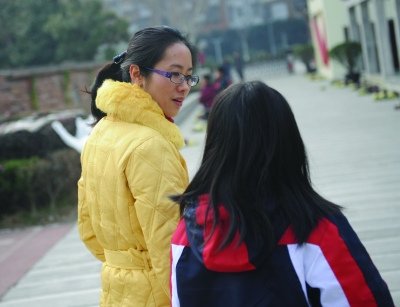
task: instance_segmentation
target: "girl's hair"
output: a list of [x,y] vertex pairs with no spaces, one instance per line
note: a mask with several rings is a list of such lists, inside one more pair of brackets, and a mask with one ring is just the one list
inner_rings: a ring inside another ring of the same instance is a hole
[[209,74],[205,74],[203,77],[204,80],[208,83],[212,82],[211,81],[211,75]]
[[200,168],[183,194],[170,197],[180,204],[181,216],[199,195],[210,193],[209,210],[213,211],[213,231],[218,223],[218,205],[223,205],[230,214],[230,224],[226,238],[221,244],[221,248],[231,243],[237,230],[242,241],[248,235],[266,242],[271,249],[276,241],[272,225],[271,212],[280,212],[291,225],[300,244],[304,243],[320,218],[329,214],[340,212],[340,207],[324,199],[313,188],[310,180],[307,155],[296,121],[289,105],[285,99],[279,92],[259,81],[234,84],[226,90],[217,95],[209,117],[204,152]]
[[[106,114],[97,108],[95,101],[97,96],[98,89],[106,79],[110,79],[123,82],[131,82],[129,71],[130,65],[135,64],[141,67],[153,67],[164,58],[165,54],[167,48],[176,43],[181,43],[187,46],[190,51],[192,58],[192,63],[193,69],[196,65],[197,57],[197,50],[195,46],[189,42],[188,38],[176,29],[165,26],[156,26],[142,29],[135,33],[129,43],[127,50],[114,58],[114,62],[109,62],[102,67],[97,76],[90,90],[91,98],[91,112],[95,119],[94,125]],[[144,68],[140,72],[142,76],[147,77],[153,72]]]

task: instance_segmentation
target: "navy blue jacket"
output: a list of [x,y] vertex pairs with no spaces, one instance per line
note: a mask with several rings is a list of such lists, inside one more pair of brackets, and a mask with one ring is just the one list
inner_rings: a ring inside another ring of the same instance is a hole
[[343,214],[322,219],[310,235],[306,243],[299,245],[290,226],[282,220],[276,223],[276,231],[279,235],[276,248],[271,252],[247,239],[238,245],[239,233],[228,247],[218,250],[229,224],[229,214],[223,206],[219,207],[220,221],[211,238],[207,242],[212,226],[212,209],[208,212],[207,223],[205,219],[209,196],[202,194],[194,206],[188,207],[172,238],[171,257],[171,292],[172,306],[193,307],[228,306],[232,307],[271,306],[360,306],[364,307],[375,306],[394,306],[389,290],[359,239]]

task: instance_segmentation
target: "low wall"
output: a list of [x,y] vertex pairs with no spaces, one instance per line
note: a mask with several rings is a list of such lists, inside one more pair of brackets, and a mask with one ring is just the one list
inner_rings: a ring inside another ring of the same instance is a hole
[[68,64],[58,66],[6,71],[0,71],[0,121],[12,117],[25,116],[34,113],[42,113],[62,110],[74,108],[79,108],[90,111],[90,95],[82,91],[90,87],[98,70],[103,65],[96,63],[76,64],[78,65]]

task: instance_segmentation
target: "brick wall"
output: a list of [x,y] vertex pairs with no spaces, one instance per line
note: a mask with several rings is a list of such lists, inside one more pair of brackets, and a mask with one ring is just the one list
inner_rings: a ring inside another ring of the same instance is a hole
[[15,114],[28,112],[31,110],[31,106],[29,92],[30,84],[29,79],[16,80],[12,82],[7,81],[7,78],[3,76],[0,76],[0,117],[7,117]]
[[65,66],[50,67],[10,71],[0,71],[0,120],[5,119],[9,117],[22,116],[37,112],[47,112],[80,108],[90,112],[90,96],[82,91],[86,88],[89,89],[98,70],[103,65],[95,64],[74,65]]

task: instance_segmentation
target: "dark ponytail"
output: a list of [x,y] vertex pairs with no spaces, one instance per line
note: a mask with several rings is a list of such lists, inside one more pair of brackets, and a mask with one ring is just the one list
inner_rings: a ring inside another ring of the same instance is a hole
[[121,68],[119,63],[109,62],[103,66],[100,70],[91,87],[90,93],[91,97],[91,112],[95,120],[92,126],[95,126],[106,114],[96,107],[96,103],[97,91],[106,79],[109,79],[122,82]]

